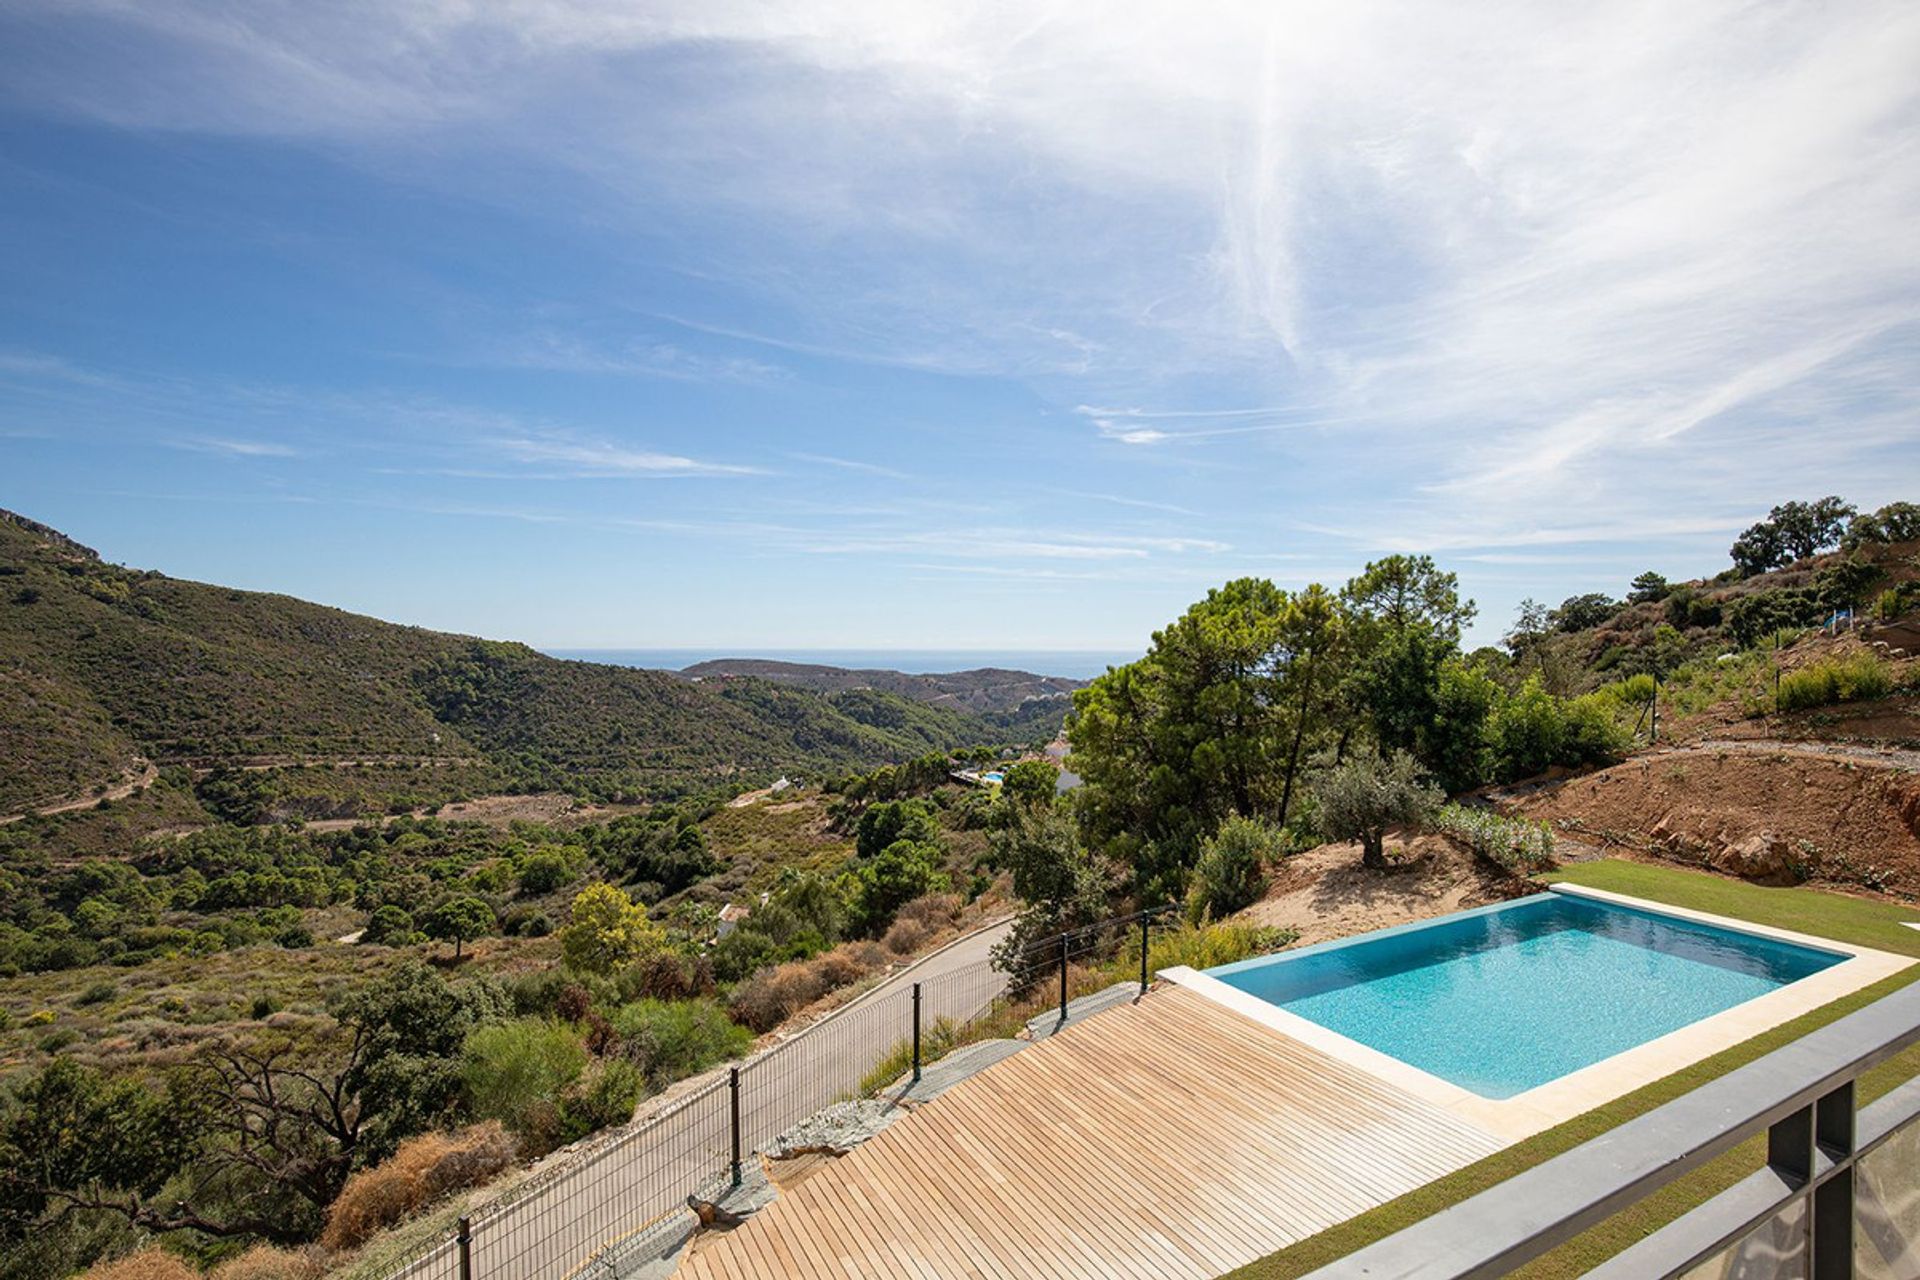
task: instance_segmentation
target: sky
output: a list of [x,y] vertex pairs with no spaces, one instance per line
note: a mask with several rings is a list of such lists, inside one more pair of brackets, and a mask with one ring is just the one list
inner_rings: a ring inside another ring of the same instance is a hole
[[118,562],[546,647],[1134,649],[1213,585],[1244,575],[1336,585],[1383,553],[1430,552],[1481,605],[1470,643],[1497,639],[1521,599],[1614,592],[1648,567],[1677,578],[1717,572],[1734,535],[1778,502],[1836,492],[1866,507],[1920,496],[1920,15],[1910,0],[1819,3],[1048,3],[609,2],[8,0],[0,6],[0,505],[55,525]]

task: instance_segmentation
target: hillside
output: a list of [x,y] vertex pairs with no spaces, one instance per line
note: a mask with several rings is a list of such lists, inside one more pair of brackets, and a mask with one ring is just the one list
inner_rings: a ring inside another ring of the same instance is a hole
[[690,666],[680,674],[702,680],[726,677],[751,677],[823,692],[871,689],[925,703],[980,713],[1018,711],[1037,700],[1064,700],[1087,681],[999,668],[984,668],[946,673],[909,673],[877,669],[860,669],[759,659],[718,659]]
[[983,717],[865,687],[825,693],[752,679],[698,685],[665,673],[548,658],[529,648],[390,623],[279,595],[234,590],[111,565],[77,542],[24,517],[0,511],[0,814],[102,791],[150,761],[156,764],[357,764],[479,767],[502,789],[552,787],[601,796],[644,796],[785,771],[863,768],[955,746],[1051,736],[1017,717]]

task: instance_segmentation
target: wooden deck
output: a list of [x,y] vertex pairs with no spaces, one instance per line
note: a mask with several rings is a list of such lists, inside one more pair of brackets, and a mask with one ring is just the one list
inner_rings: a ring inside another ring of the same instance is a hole
[[676,1273],[685,1280],[869,1280],[880,1277],[1058,1280],[1086,1277],[1163,1280],[1217,1276],[1490,1154],[1506,1143],[1459,1118],[1179,987],[1161,987],[1136,1004],[1113,1009],[992,1066],[817,1173],[734,1231],[702,1242]]

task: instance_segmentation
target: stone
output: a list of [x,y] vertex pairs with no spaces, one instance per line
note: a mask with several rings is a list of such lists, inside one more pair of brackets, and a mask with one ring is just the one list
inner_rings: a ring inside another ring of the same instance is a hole
[[1777,885],[1793,884],[1797,881],[1792,865],[1790,849],[1786,841],[1770,833],[1759,833],[1726,845],[1710,860],[1716,868],[1758,883]]

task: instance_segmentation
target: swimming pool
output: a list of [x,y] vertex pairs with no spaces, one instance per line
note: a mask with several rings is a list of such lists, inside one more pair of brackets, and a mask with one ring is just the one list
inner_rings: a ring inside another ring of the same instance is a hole
[[1487,1099],[1508,1099],[1848,961],[1851,955],[1663,913],[1557,892],[1208,970],[1208,977]]

